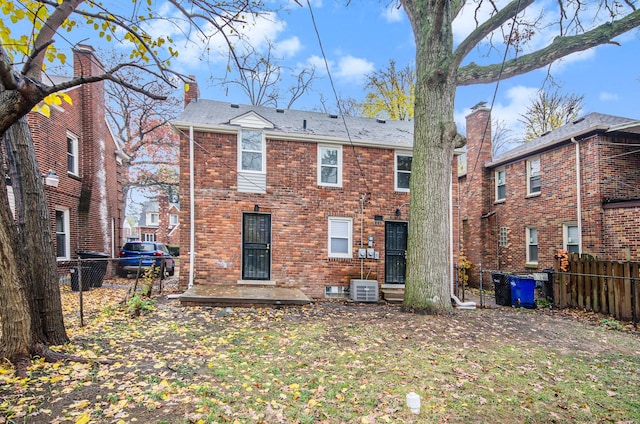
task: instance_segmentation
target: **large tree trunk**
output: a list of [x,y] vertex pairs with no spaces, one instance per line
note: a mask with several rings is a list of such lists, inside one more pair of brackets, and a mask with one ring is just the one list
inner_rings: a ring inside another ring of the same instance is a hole
[[[10,359],[15,363],[28,356],[33,343],[32,338],[30,317],[27,298],[24,285],[24,263],[14,249],[19,245],[17,232],[9,205],[4,175],[0,183],[0,320],[2,324],[2,331],[0,339],[0,357]],[[0,148],[0,163],[3,163],[2,150]]]
[[32,136],[26,118],[22,117],[9,129],[4,138],[8,164],[11,178],[14,182],[14,191],[16,199],[16,217],[18,224],[20,243],[25,258],[29,258],[25,283],[29,294],[27,298],[31,311],[31,327],[33,342],[47,345],[57,345],[69,342],[64,325],[62,310],[50,216],[41,175],[37,162]]
[[407,310],[435,314],[450,313],[452,309],[450,287],[451,270],[449,223],[451,166],[457,131],[453,116],[455,93],[455,80],[449,68],[452,45],[451,19],[448,1],[441,1],[437,6],[405,1],[405,8],[413,26],[416,42],[416,103],[414,113],[414,145],[410,188],[411,194],[407,265],[407,275],[403,308]]

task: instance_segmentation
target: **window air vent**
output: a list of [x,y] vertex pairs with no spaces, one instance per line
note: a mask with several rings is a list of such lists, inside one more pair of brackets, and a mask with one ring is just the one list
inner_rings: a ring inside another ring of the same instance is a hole
[[233,108],[239,108],[239,105],[237,104],[231,104],[230,107]]
[[377,280],[372,280],[352,279],[350,283],[350,295],[351,299],[357,302],[377,302],[379,297],[378,290],[378,284]]

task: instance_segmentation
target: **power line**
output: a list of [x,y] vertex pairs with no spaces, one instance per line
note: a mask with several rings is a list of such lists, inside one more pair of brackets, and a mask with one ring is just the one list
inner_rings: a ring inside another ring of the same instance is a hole
[[371,196],[371,190],[368,185],[366,177],[355,149],[355,146],[352,140],[346,120],[345,115],[338,97],[337,93],[329,67],[328,62],[323,46],[321,38],[315,19],[312,7],[309,0],[306,1],[309,9],[312,22],[318,41],[320,49],[333,93],[335,98],[350,145],[351,145],[354,156],[363,181],[367,191],[364,195]]

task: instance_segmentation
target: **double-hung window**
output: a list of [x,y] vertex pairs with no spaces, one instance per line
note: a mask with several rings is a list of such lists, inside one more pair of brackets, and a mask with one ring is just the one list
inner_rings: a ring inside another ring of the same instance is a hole
[[78,143],[78,139],[72,133],[67,133],[67,172],[75,176],[79,176],[79,166]]
[[322,186],[334,186],[338,187],[342,186],[342,146],[328,146],[318,145],[318,184]]
[[237,177],[238,191],[242,192],[261,193],[266,193],[266,142],[262,131],[246,129],[244,128],[239,132],[238,139],[238,175]]
[[170,226],[174,226],[178,225],[179,219],[178,214],[170,214],[169,219],[169,224]]
[[538,232],[537,228],[533,227],[526,227],[526,264],[538,264]]
[[57,260],[70,260],[70,226],[69,209],[60,207],[57,207],[55,211],[56,227],[56,254]]
[[496,189],[495,196],[496,201],[502,201],[506,199],[506,173],[505,169],[495,170],[495,185]]
[[241,150],[240,171],[249,172],[264,172],[264,150],[263,135],[261,131],[248,130],[244,129],[241,132]]
[[579,253],[579,247],[580,243],[579,236],[578,226],[574,224],[563,224],[563,248],[570,253]]
[[147,225],[154,226],[160,225],[159,224],[159,214],[157,213],[147,213]]
[[331,258],[352,258],[352,244],[353,239],[352,230],[352,219],[350,218],[330,217],[328,223],[328,256]]
[[411,174],[412,158],[411,154],[401,153],[397,152],[395,156],[395,190],[397,191],[408,192],[410,187],[409,183]]
[[541,187],[540,158],[538,157],[527,160],[527,195],[537,194],[541,192]]

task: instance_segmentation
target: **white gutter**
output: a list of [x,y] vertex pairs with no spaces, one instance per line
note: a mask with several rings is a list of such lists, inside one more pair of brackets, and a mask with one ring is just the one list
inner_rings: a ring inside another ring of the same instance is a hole
[[189,172],[190,178],[189,182],[190,204],[190,224],[189,259],[189,275],[188,286],[189,290],[193,286],[194,276],[195,248],[195,216],[194,205],[195,207],[194,192],[194,143],[193,126],[189,126],[189,157],[190,161],[189,166]]
[[582,254],[582,216],[581,211],[582,207],[581,192],[581,166],[580,155],[579,142],[572,136],[571,141],[575,144],[576,160],[576,178],[577,214],[578,238],[578,242],[579,254]]
[[454,293],[454,277],[453,266],[454,262],[453,223],[453,211],[452,190],[453,182],[451,179],[449,187],[449,217],[450,257],[450,294],[451,298],[455,303],[457,309],[476,309],[476,303],[472,301],[466,302],[462,302]]

